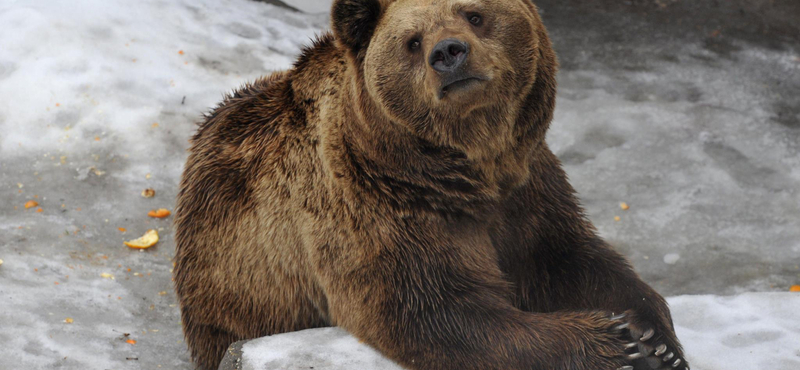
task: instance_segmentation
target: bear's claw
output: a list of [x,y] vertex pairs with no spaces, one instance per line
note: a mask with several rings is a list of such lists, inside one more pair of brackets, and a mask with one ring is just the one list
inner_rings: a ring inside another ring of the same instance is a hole
[[621,331],[629,328],[630,325],[631,324],[626,322],[626,323],[621,324],[613,328],[615,329],[612,330],[616,331],[621,332]]
[[[625,352],[623,356],[627,361],[631,361],[633,365],[620,366],[617,370],[663,370],[668,369],[689,370],[689,367],[682,358],[679,358],[674,351],[670,351],[668,345],[659,341],[653,328],[642,331],[638,330],[631,322],[625,322],[614,327],[614,331],[625,332],[630,339],[638,338],[624,345]],[[611,319],[617,321],[623,319],[627,316],[623,314],[622,315],[612,316]]]
[[609,319],[612,321],[618,321],[623,319],[627,317],[627,313],[623,313],[616,315],[612,315]]

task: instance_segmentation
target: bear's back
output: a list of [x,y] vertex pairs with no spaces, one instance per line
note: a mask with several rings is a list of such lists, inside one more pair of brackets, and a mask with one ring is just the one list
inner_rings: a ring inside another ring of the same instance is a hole
[[282,135],[287,134],[282,128],[293,119],[286,112],[291,110],[285,95],[287,80],[287,72],[278,72],[247,85],[231,94],[199,124],[199,129],[192,139],[187,162],[184,172],[178,202],[178,209],[192,212],[195,220],[200,212],[221,206],[247,208],[252,202],[253,191],[258,180],[264,173],[266,163],[282,161]]
[[[298,168],[316,169],[313,141],[315,135],[306,123],[304,113],[295,105],[291,90],[291,72],[278,72],[254,82],[234,92],[206,117],[193,138],[183,176],[176,209],[176,280],[184,278],[189,279],[175,286],[189,291],[209,289],[223,291],[234,287],[224,287],[225,281],[203,275],[235,274],[244,270],[258,270],[264,266],[247,266],[275,259],[296,260],[298,239],[291,236],[294,230],[292,212],[298,199],[293,199],[308,174],[297,173]],[[271,285],[279,277],[263,274],[255,278],[260,283]],[[188,262],[194,271],[190,277],[181,273]],[[202,285],[209,283],[221,285],[216,287]]]
[[193,138],[182,179],[176,207],[176,236],[178,259],[184,254],[196,254],[210,260],[219,256],[220,245],[235,245],[233,237],[247,238],[277,252],[285,249],[276,235],[292,229],[297,217],[311,213],[318,213],[328,200],[321,157],[321,132],[326,123],[322,113],[326,111],[328,117],[337,115],[332,105],[338,105],[338,88],[344,68],[341,53],[335,48],[331,35],[322,36],[304,50],[291,70],[271,74],[239,89],[230,95],[205,118]]

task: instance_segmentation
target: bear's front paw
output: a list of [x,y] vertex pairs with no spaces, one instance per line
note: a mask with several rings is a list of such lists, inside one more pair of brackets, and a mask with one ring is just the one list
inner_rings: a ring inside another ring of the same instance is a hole
[[654,328],[645,326],[641,324],[637,324],[636,320],[630,319],[634,316],[631,312],[611,317],[612,321],[624,321],[614,328],[626,339],[624,358],[630,361],[630,365],[622,366],[617,370],[665,370],[669,369],[680,370],[690,370],[688,363],[682,356],[679,348],[671,348],[665,335],[656,332]]
[[[582,339],[571,351],[572,358],[562,369],[577,370],[645,370],[645,368],[637,367],[635,362],[637,357],[630,349],[636,346],[628,345],[632,341],[630,333],[631,323],[629,319],[632,315],[628,313],[617,315],[604,311],[593,311],[579,314],[582,316],[575,318],[567,318],[566,322],[579,324],[575,326],[571,326]],[[562,356],[563,359],[570,356]]]

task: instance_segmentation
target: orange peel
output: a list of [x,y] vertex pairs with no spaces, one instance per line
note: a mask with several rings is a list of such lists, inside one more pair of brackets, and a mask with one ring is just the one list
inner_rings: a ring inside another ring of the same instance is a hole
[[143,236],[137,239],[129,241],[124,242],[125,245],[131,248],[138,249],[145,249],[153,246],[159,241],[159,237],[157,232],[154,228],[146,232]]
[[163,208],[156,210],[152,210],[148,212],[148,216],[155,218],[163,218],[167,217],[172,213],[168,210]]
[[36,207],[40,204],[39,203],[33,200],[28,200],[24,205],[25,209],[34,208],[32,207]]

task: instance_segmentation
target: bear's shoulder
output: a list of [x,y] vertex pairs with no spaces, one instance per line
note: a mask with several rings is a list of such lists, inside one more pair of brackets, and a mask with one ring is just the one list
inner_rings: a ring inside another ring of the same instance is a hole
[[287,108],[291,108],[291,103],[286,97],[287,83],[288,77],[286,72],[276,72],[245,85],[229,94],[219,105],[208,113],[200,124],[197,132],[193,139],[195,143],[207,141],[219,144],[241,144],[248,139],[254,136],[263,136],[276,128],[280,123],[280,116]]
[[212,140],[216,143],[226,143],[239,144],[249,138],[268,139],[279,133],[289,134],[293,129],[301,129],[313,123],[313,117],[306,116],[310,108],[314,108],[319,97],[323,95],[329,95],[332,84],[327,82],[338,80],[344,68],[334,68],[342,58],[331,35],[327,33],[317,38],[309,45],[303,49],[292,69],[273,73],[243,86],[226,96],[222,102],[208,114],[200,124],[194,140]]
[[217,107],[207,114],[191,141],[188,158],[184,170],[178,206],[184,216],[176,219],[177,224],[202,220],[209,225],[221,222],[221,210],[240,209],[251,209],[258,197],[257,190],[262,182],[278,183],[283,178],[277,169],[285,167],[285,163],[291,156],[288,143],[295,141],[300,134],[296,127],[303,123],[296,118],[296,108],[290,93],[290,72],[277,72],[252,82],[229,94]]
[[296,110],[290,91],[290,72],[276,72],[246,85],[229,94],[220,104],[205,116],[191,142],[188,158],[184,173],[184,182],[198,188],[200,193],[213,189],[216,194],[234,193],[242,195],[242,189],[251,189],[255,181],[264,175],[265,162],[275,163],[281,161],[285,154],[285,143],[297,133],[291,127],[299,125]]

